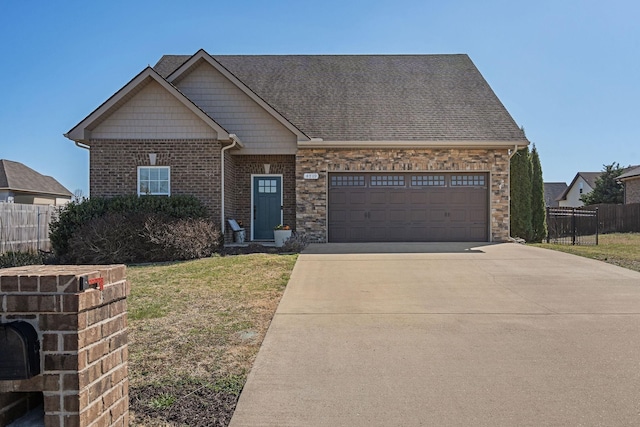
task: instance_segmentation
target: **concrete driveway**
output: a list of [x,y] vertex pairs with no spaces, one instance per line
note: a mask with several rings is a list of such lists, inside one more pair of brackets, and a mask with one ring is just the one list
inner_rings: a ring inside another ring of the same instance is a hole
[[331,244],[310,246],[299,259],[240,399],[230,426],[636,426],[640,425],[640,273],[571,255],[514,244]]

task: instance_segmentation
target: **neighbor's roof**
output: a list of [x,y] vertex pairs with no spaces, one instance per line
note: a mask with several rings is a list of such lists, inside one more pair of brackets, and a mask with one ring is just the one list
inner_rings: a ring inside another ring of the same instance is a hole
[[[234,56],[212,55],[217,61],[278,112],[308,136],[333,141],[512,141],[527,144],[526,137],[467,55],[300,55]],[[191,57],[187,55],[165,55],[153,68],[165,78]]]
[[53,195],[71,197],[73,194],[52,177],[43,175],[28,167],[21,163],[4,159],[0,159],[0,189],[33,193],[49,194]]
[[546,182],[543,184],[544,188],[544,196],[545,202],[547,206],[555,207],[558,206],[557,198],[566,190],[568,186],[565,182]]
[[592,189],[595,188],[595,182],[598,177],[602,175],[603,172],[578,172],[570,183],[560,196],[555,199],[558,200],[565,200],[568,193],[575,183],[579,177],[583,177],[582,178]]
[[636,167],[631,167],[629,168],[622,174],[616,179],[621,180],[629,178],[636,177],[640,176],[640,166],[634,166]]

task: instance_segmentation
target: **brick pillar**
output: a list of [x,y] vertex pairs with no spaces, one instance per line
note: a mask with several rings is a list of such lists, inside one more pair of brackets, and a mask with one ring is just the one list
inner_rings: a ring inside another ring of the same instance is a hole
[[[27,380],[0,381],[0,392],[5,396],[16,396],[15,392],[43,392],[46,427],[128,426],[127,328],[127,311],[126,298],[130,289],[125,277],[125,265],[110,266],[39,266],[19,267],[0,270],[0,323],[21,320],[30,323],[37,331],[41,350],[40,354],[41,374]],[[89,283],[101,281],[104,289],[86,287]]]

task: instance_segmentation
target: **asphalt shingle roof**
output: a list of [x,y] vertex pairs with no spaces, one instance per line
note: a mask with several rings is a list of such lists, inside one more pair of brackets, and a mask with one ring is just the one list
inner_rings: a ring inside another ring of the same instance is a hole
[[[322,55],[212,56],[265,101],[308,136],[334,141],[526,141],[525,136],[467,55]],[[166,78],[191,56],[166,54],[153,68]]]
[[16,191],[57,195],[66,196],[70,197],[73,194],[51,176],[46,176],[41,174],[21,163],[4,159],[0,159],[0,189],[6,189]]
[[623,179],[638,176],[640,176],[640,166],[637,166],[633,167],[627,168],[625,173],[621,174],[618,178],[619,179]]
[[555,207],[559,206],[557,199],[560,195],[564,193],[568,186],[565,182],[546,182],[543,184],[544,188],[544,195],[546,206]]

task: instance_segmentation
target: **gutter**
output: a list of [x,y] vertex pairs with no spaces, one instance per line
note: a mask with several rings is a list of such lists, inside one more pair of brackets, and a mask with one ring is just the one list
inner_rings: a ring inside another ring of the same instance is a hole
[[244,145],[235,134],[229,134],[229,137],[232,142],[232,144],[222,148],[221,151],[221,224],[221,228],[220,232],[224,234],[225,226],[225,152],[230,149],[236,147],[243,148]]
[[398,148],[471,148],[486,149],[524,146],[529,143],[526,141],[519,142],[509,141],[479,141],[449,140],[427,141],[393,141],[389,140],[383,141],[325,141],[319,138],[314,138],[309,141],[297,141],[298,148],[375,148],[381,149]]
[[81,141],[74,140],[70,137],[68,133],[63,133],[63,136],[74,141],[74,142],[77,147],[89,150],[90,148],[89,146],[80,142]]

